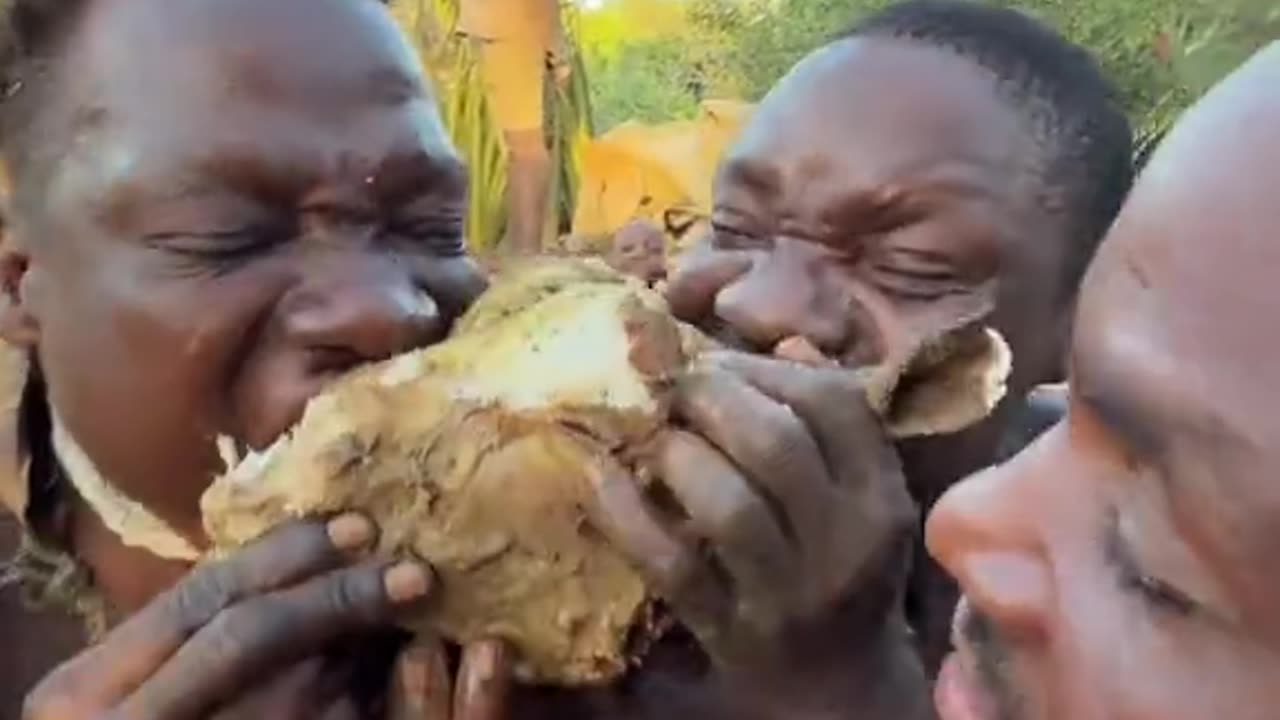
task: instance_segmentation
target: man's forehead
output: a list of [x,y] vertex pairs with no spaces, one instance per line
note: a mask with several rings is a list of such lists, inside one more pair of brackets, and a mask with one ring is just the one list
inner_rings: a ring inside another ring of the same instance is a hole
[[[1110,368],[1147,386],[1149,393],[1185,398],[1183,414],[1198,413],[1221,420],[1224,429],[1258,449],[1280,448],[1280,417],[1269,389],[1280,386],[1280,326],[1275,321],[1278,292],[1276,270],[1280,265],[1280,209],[1273,190],[1280,185],[1280,106],[1280,49],[1279,45],[1220,86],[1187,115],[1150,163],[1103,246],[1084,284],[1077,330],[1076,359],[1087,368]],[[1113,389],[1126,393],[1123,382]]]
[[[1146,168],[1100,253],[1087,286],[1125,285],[1133,297],[1152,295],[1151,309],[1160,311],[1160,324],[1200,332],[1206,350],[1223,355],[1238,348],[1272,361],[1280,358],[1280,335],[1273,317],[1277,296],[1276,269],[1280,267],[1280,208],[1274,189],[1280,186],[1280,97],[1280,47],[1280,43],[1218,88],[1187,115]],[[1225,345],[1206,342],[1214,336]]]
[[[289,73],[293,83],[332,88],[361,87],[365,93],[403,96],[422,93],[423,80],[413,51],[403,39],[383,6],[371,0],[107,0],[91,5],[70,65],[81,69],[68,78],[83,77],[80,89],[98,89],[96,102],[118,114],[124,102],[145,98],[148,104],[190,102],[192,89],[211,94],[271,93],[278,74]],[[155,93],[157,87],[168,87],[172,92]]]
[[[55,197],[80,202],[104,188],[150,182],[152,191],[173,191],[187,197],[210,177],[192,174],[211,161],[223,165],[238,157],[267,160],[263,150],[270,150],[273,167],[282,172],[294,162],[319,172],[347,156],[369,165],[389,152],[449,160],[454,158],[415,56],[383,6],[374,0],[107,0],[92,4],[79,40],[73,45],[63,102],[68,107],[53,120],[70,123],[64,133],[73,140],[61,166]],[[381,128],[371,134],[364,131],[368,109],[393,109],[374,118]],[[315,148],[322,147],[334,158],[316,156]]]
[[816,159],[853,154],[868,174],[906,172],[940,161],[961,160],[982,164],[1002,164],[1017,152],[1021,126],[1017,114],[999,97],[989,72],[951,53],[917,42],[875,38],[847,38],[820,49],[799,63],[765,98],[728,155],[728,161],[759,163],[782,157],[811,156]]

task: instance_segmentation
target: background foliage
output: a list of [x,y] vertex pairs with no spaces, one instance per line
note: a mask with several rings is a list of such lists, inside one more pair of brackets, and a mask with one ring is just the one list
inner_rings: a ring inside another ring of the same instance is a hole
[[[470,172],[470,203],[466,225],[469,244],[476,252],[485,253],[498,247],[505,228],[506,159],[502,136],[491,118],[478,65],[470,43],[456,33],[460,0],[403,0],[392,5],[399,21],[418,47],[440,99],[444,121]],[[567,224],[573,211],[580,151],[593,131],[585,58],[582,52],[572,52],[574,69],[567,87],[561,89],[548,81],[547,125],[548,141],[557,169],[550,199],[554,211],[547,214],[551,235]],[[571,46],[579,34],[577,6],[565,1],[562,16]]]
[[[600,9],[580,13],[576,0],[561,0],[576,70],[567,89],[550,88],[548,134],[559,168],[549,221],[564,229],[572,213],[579,153],[592,133],[631,119],[654,122],[695,117],[701,100],[715,97],[757,101],[797,60],[861,16],[894,0],[604,0]],[[1095,52],[1114,81],[1140,135],[1140,155],[1165,130],[1187,104],[1266,42],[1280,37],[1280,0],[987,0],[1038,15]],[[460,0],[400,0],[392,5],[419,47],[438,88],[447,126],[471,170],[471,199],[467,231],[473,248],[483,253],[496,247],[504,231],[506,174],[503,141],[491,122],[470,46],[454,34]]]
[[[615,0],[587,18],[583,39],[592,81],[592,100],[598,122],[603,127],[631,118],[654,121],[692,115],[701,96],[758,100],[795,61],[862,15],[887,5],[891,0]],[[1280,38],[1280,3],[1275,0],[991,0],[997,4],[1023,9],[1052,23],[1070,37],[1095,51],[1119,88],[1123,102],[1143,135],[1158,135],[1191,100],[1268,40]]]

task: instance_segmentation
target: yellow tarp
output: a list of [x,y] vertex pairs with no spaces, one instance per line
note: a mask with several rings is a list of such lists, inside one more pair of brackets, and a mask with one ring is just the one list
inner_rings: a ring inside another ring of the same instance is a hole
[[750,104],[734,101],[705,101],[699,116],[692,120],[653,125],[631,122],[621,125],[590,141],[583,150],[580,183],[572,231],[577,238],[605,239],[634,217],[649,218],[662,224],[669,210],[687,216],[705,216],[711,211],[711,194],[714,175],[722,155],[738,134],[753,108]]

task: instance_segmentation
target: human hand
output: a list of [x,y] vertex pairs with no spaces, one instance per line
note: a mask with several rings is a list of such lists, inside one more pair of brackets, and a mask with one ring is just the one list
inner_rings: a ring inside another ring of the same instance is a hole
[[910,651],[898,614],[917,517],[895,451],[867,403],[857,376],[849,371],[730,352],[709,354],[702,366],[677,383],[674,415],[688,429],[669,432],[661,439],[652,470],[679,509],[673,512],[654,500],[619,466],[598,474],[596,522],[637,564],[707,651],[721,675],[742,688],[795,697],[814,693],[816,683],[859,684],[848,673],[865,671],[890,644],[896,657]]
[[511,685],[513,659],[509,648],[501,641],[484,641],[464,647],[457,681],[451,676],[443,643],[433,638],[419,638],[401,653],[394,673],[389,720],[502,720],[507,717],[507,708]]
[[430,589],[430,570],[415,562],[396,563],[363,557],[376,537],[376,528],[360,515],[343,515],[326,523],[310,521],[287,525],[226,559],[199,567],[109,634],[102,642],[77,656],[46,677],[27,698],[23,717],[27,720],[73,720],[109,718],[168,720],[213,717],[301,718],[347,716],[338,694],[320,692],[327,678],[318,656],[342,637],[390,624],[394,614],[423,600]]

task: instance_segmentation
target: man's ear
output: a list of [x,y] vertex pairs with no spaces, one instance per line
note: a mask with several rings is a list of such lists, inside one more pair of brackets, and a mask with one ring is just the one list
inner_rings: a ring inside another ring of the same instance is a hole
[[0,218],[0,260],[0,338],[12,345],[29,349],[36,346],[39,336],[39,325],[25,297],[24,289],[30,264],[30,255],[16,243],[8,231],[8,217]]

